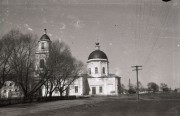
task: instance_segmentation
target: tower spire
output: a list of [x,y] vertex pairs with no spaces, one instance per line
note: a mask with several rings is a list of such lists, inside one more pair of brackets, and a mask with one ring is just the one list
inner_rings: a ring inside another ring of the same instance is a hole
[[47,34],[47,29],[44,29],[44,34]]
[[99,42],[96,42],[95,44],[95,48],[96,50],[100,50],[100,47]]

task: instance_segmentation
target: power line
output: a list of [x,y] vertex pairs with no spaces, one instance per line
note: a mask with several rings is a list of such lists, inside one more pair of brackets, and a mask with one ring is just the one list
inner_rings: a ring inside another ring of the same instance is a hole
[[[165,31],[165,26],[166,26],[168,22],[166,21],[168,21],[168,17],[171,17],[172,13],[172,5],[169,11],[166,15],[164,19],[164,21],[162,20],[161,22],[165,22],[162,24],[162,27],[159,33],[159,34],[153,44],[150,52],[148,55],[147,59],[145,61],[144,66],[146,66],[148,62],[149,61],[151,56],[154,51],[155,47],[156,46],[159,39],[162,39],[160,38],[163,33],[164,29]],[[161,14],[163,15],[164,10],[162,8],[162,13]],[[155,30],[154,31],[155,33]]]

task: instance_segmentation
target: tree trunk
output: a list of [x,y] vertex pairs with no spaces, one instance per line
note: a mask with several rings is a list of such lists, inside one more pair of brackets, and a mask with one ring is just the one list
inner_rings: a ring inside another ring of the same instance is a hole
[[58,88],[60,95],[61,96],[63,96],[63,92],[64,92],[62,87]]
[[27,92],[22,93],[24,94],[23,101],[23,102],[27,102],[29,100],[29,96],[28,96]]
[[64,95],[63,94],[63,91],[60,91],[60,96]]
[[49,93],[49,97],[52,97],[52,93],[54,92],[50,91]]

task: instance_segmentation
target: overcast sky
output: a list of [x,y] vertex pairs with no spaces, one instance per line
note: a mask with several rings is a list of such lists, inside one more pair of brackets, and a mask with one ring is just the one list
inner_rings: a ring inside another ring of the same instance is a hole
[[58,39],[66,42],[70,46],[72,53],[76,58],[82,60],[85,64],[89,55],[95,48],[95,42],[100,42],[100,49],[107,54],[110,64],[110,72],[118,75],[122,77],[122,83],[128,86],[128,80],[131,79],[131,83],[136,84],[136,73],[132,70],[131,66],[136,65],[142,65],[144,69],[139,72],[139,79],[145,87],[148,82],[167,83],[171,88],[180,87],[180,26],[179,22],[180,20],[179,16],[180,9],[179,0],[171,0],[171,2],[163,2],[160,0],[0,0],[0,34],[1,36],[13,28],[17,28],[24,32],[30,32],[36,34],[40,38],[43,33],[43,29],[46,28],[48,34],[52,40]]

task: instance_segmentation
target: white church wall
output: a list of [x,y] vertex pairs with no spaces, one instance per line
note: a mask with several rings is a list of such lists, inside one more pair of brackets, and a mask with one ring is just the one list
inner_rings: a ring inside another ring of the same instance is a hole
[[[119,82],[118,78],[114,77],[109,77],[105,78],[87,78],[88,80],[88,84],[90,89],[89,94],[90,95],[94,94],[93,91],[94,88],[95,90],[95,94],[98,95],[118,95],[118,80]],[[77,79],[70,85],[69,90],[69,95],[75,95],[79,96],[83,95],[83,87],[86,85],[83,85],[83,77],[81,77]],[[52,95],[54,96],[58,96],[60,95],[58,91],[54,91]],[[42,89],[43,96],[45,96],[46,92],[45,88]],[[101,92],[100,90],[101,87]]]
[[[91,92],[93,92],[92,88],[95,88],[96,94],[104,95],[102,94],[104,94],[106,90],[104,86],[104,82],[105,82],[104,78],[88,78],[88,82],[90,87],[90,92],[89,93],[90,95],[94,93]],[[102,87],[102,92],[99,91],[99,88]]]
[[[103,76],[108,75],[108,64],[106,60],[105,61],[101,60],[95,60],[88,62],[87,69],[88,67],[88,72],[90,68],[91,70],[91,74],[89,74],[93,77],[99,77]],[[95,67],[99,68],[98,69],[98,73],[95,73]],[[103,66],[105,69],[105,75],[103,72]]]
[[83,95],[83,77],[80,77],[77,79],[70,85],[69,90],[69,95]]
[[100,61],[96,61],[88,63],[88,70],[91,69],[91,74],[90,75],[94,77],[100,77],[102,75],[99,73],[96,74],[95,71],[95,67],[99,68],[98,69],[98,73],[100,70]]
[[[101,62],[101,74],[102,76],[107,75],[108,75],[109,71],[108,70],[108,62]],[[103,66],[105,69],[105,75],[103,72]]]
[[107,94],[111,95],[115,94],[116,89],[115,85],[116,86],[115,82],[115,78],[114,77],[112,78],[108,78],[107,83]]
[[[93,87],[96,88],[96,94],[99,95],[114,95],[118,94],[117,89],[118,91],[117,86],[116,82],[117,84],[115,77],[111,78],[107,78],[109,77],[105,78],[88,78],[88,80],[90,88],[90,93],[89,93],[90,95],[93,94]],[[102,87],[102,93],[99,92],[100,88],[99,90],[99,87]]]
[[[91,96],[93,93],[93,89],[92,91],[93,87],[95,90],[95,94],[98,95],[111,95],[115,94],[116,89],[115,86],[116,86],[115,83],[115,78],[88,78],[88,82],[90,90],[89,93]],[[70,85],[69,95],[83,95],[83,85],[84,87],[83,82],[83,77],[80,78],[74,81],[75,82]],[[75,86],[78,87],[78,92],[76,92],[75,88],[76,90]],[[100,87],[102,87],[101,90],[100,92]]]

